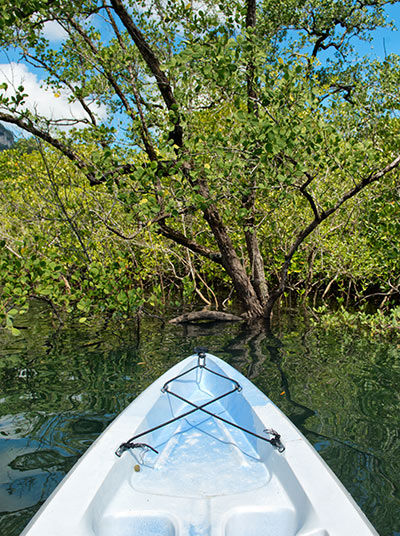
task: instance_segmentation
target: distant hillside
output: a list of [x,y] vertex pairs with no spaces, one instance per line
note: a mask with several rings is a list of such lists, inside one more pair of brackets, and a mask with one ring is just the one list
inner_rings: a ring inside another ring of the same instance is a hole
[[0,124],[0,151],[11,148],[14,144],[15,142],[13,133]]

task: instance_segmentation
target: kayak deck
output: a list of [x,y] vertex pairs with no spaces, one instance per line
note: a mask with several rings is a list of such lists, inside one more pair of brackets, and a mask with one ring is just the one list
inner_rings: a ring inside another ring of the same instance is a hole
[[222,423],[215,422],[211,417],[207,417],[201,422],[191,425],[189,429],[186,422],[178,425],[175,433],[163,446],[158,455],[143,457],[140,473],[133,474],[131,480],[132,487],[138,491],[165,495],[198,497],[222,495],[239,493],[259,487],[271,477],[250,444],[239,447],[235,436],[244,433],[230,430]]
[[[296,535],[296,509],[276,475],[268,471],[250,445],[246,445],[246,451],[238,447],[225,425],[213,423],[211,417],[187,429],[186,423],[182,423],[170,440],[166,442],[158,455],[148,453],[142,458],[136,453],[125,454],[126,471],[121,472],[121,481],[116,481],[112,498],[105,508],[94,533],[103,536],[137,534],[142,535],[174,536],[178,534],[194,536],[203,536],[220,533],[226,536],[238,536],[243,534],[285,536]],[[231,510],[236,503],[239,509],[233,516],[224,519],[226,510]],[[140,461],[140,472],[131,471],[131,466]],[[221,524],[219,532],[216,526]],[[252,531],[247,530],[253,525]]]
[[[268,444],[260,445],[261,441],[232,426],[201,411],[197,411],[147,435],[143,439],[158,451],[140,449],[128,450],[120,460],[126,467],[120,469],[120,479],[113,477],[113,492],[110,485],[104,487],[110,500],[103,498],[101,490],[95,501],[101,503],[102,514],[93,528],[97,536],[126,536],[130,535],[163,536],[209,536],[213,535],[236,536],[295,536],[304,523],[306,497],[293,477],[290,487],[293,497],[288,496],[288,478],[286,474],[284,487],[280,473],[279,453]],[[228,381],[210,376],[206,371],[197,369],[174,382],[174,391],[199,406],[208,402],[226,392]],[[206,409],[227,420],[254,427],[254,418],[244,397],[238,392],[233,392],[225,399],[209,404]],[[188,410],[186,404],[166,393],[149,413],[142,427],[152,428],[162,414],[168,421]],[[303,532],[304,536],[326,536],[326,531]],[[257,431],[262,433],[260,422]],[[135,467],[141,471],[131,470]]]

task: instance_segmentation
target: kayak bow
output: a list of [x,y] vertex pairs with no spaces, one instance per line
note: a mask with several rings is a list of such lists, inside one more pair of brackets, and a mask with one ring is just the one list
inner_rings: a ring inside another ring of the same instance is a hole
[[341,483],[305,438],[281,411],[247,379],[223,361],[198,348],[197,353],[180,362],[157,380],[126,408],[96,441],[61,483],[32,520],[21,536],[288,536],[371,536],[377,533]]

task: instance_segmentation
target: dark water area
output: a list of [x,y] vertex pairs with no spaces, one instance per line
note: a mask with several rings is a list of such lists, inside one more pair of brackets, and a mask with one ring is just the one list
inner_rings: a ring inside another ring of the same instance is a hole
[[211,352],[227,361],[250,379],[282,409],[310,441],[343,483],[382,536],[400,536],[400,340],[382,341],[344,329],[335,331],[306,327],[302,321],[289,320],[276,327],[274,338],[264,332],[235,323],[175,326],[153,319],[145,318],[120,331],[117,326],[94,329],[79,325],[60,328],[50,321],[48,312],[37,306],[21,322],[21,336],[15,337],[0,331],[0,535],[18,536],[36,511],[83,453],[120,411],[161,374],[177,362],[191,354],[195,346],[207,346]]

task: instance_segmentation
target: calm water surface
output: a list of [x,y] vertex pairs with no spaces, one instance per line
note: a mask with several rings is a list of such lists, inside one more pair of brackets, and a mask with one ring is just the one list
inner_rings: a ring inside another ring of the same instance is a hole
[[271,338],[261,331],[236,324],[212,324],[182,327],[165,324],[158,320],[145,319],[121,331],[114,327],[95,331],[81,326],[57,329],[41,309],[37,308],[21,323],[22,335],[16,338],[0,331],[0,535],[17,536],[60,481],[94,440],[126,405],[148,385],[175,363],[190,354],[196,345],[207,346],[211,352],[226,360],[247,376],[283,410],[307,437],[342,481],[382,536],[400,536],[400,341],[385,342],[344,330],[335,332],[301,327],[293,321],[276,329],[276,336]]

